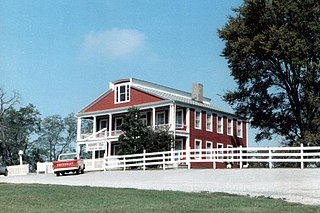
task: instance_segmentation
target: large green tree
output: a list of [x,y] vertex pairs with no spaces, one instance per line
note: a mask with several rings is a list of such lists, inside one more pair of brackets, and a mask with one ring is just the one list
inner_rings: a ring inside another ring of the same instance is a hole
[[[41,119],[39,118],[40,114],[34,105],[30,104],[24,107],[16,108],[15,105],[19,99],[17,93],[15,93],[11,96],[8,96],[4,90],[0,88],[0,156],[1,160],[7,165],[13,165],[19,163],[19,158],[18,154],[19,150],[23,150],[25,153],[32,145],[32,141],[31,139],[32,135],[38,132]],[[30,163],[28,160],[27,158],[27,162]]]
[[124,118],[122,126],[123,135],[122,133],[119,137],[120,149],[120,154],[135,154],[142,153],[144,149],[147,152],[152,152],[169,151],[174,139],[172,134],[167,130],[163,130],[161,129],[155,130],[150,127],[148,127],[144,124],[140,118],[140,110],[136,107],[130,107],[128,112]]
[[74,151],[72,149],[76,140],[76,127],[77,123],[76,118],[72,112],[67,117],[63,119],[60,115],[49,116],[43,119],[41,123],[41,130],[39,134],[39,138],[35,141],[35,147],[41,150],[45,153],[44,159],[51,161],[57,159],[58,155],[64,152],[70,151]]
[[222,54],[227,60],[231,73],[237,84],[237,88],[233,91],[229,91],[224,95],[225,100],[233,106],[238,114],[248,119],[252,126],[260,130],[256,137],[258,141],[264,139],[271,139],[273,135],[281,135],[289,145],[303,143],[320,144],[320,0],[245,0],[241,7],[234,9],[235,15],[229,19],[226,25],[218,31],[220,38],[225,41],[225,47]]

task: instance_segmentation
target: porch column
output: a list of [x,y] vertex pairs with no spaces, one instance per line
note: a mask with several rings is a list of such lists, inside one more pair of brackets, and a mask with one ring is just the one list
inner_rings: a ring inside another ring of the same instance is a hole
[[79,116],[77,119],[77,140],[78,142],[81,138],[81,122],[82,120]]
[[154,106],[152,109],[152,125],[154,129],[156,125],[156,120],[155,122],[156,118],[156,111]]
[[93,138],[96,138],[97,122],[95,121],[97,121],[96,118],[96,116],[93,116]]
[[108,133],[108,136],[111,137],[112,127],[112,114],[109,114],[109,124],[108,131],[109,129]]
[[186,125],[186,130],[189,134],[190,132],[190,108],[188,108],[190,107],[186,108],[186,123],[187,127]]
[[108,143],[108,156],[111,156],[111,141],[107,141]]
[[169,118],[170,124],[170,130],[174,132],[175,134],[176,124],[176,104],[171,104],[170,107],[170,120]]

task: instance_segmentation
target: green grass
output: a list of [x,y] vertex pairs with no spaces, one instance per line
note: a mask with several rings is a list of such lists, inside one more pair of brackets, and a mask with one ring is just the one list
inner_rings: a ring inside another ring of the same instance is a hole
[[0,184],[0,212],[140,212],[223,212],[288,212],[292,213],[297,212],[320,212],[320,206],[311,206],[286,202],[282,200],[261,197],[253,198],[222,193],[190,193],[167,191],[137,190],[133,189],[124,189],[104,188],[81,186],[34,185],[20,184]]

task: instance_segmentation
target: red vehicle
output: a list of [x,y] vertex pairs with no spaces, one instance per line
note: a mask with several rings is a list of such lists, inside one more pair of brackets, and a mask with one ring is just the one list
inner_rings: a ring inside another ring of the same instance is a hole
[[85,165],[83,159],[79,157],[80,156],[76,153],[66,153],[64,154],[60,154],[58,158],[58,160],[53,162],[53,170],[57,177],[58,176],[63,175],[66,173],[72,172],[78,174],[82,174],[84,173]]

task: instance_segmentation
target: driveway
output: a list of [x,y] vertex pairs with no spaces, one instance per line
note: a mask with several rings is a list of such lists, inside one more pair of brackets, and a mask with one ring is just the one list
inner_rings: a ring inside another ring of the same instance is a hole
[[207,169],[197,170],[176,169],[176,170],[129,171],[86,172],[84,175],[70,175],[57,177],[53,174],[38,174],[40,175],[31,174],[24,176],[14,176],[0,177],[0,182],[7,183],[27,183],[50,184],[66,185],[89,186],[104,187],[127,188],[166,190],[193,192],[207,191],[212,192],[223,192],[243,195],[258,196],[263,196],[284,199],[291,202],[298,202],[306,204],[320,205],[320,169],[241,169],[223,169],[211,170]]

